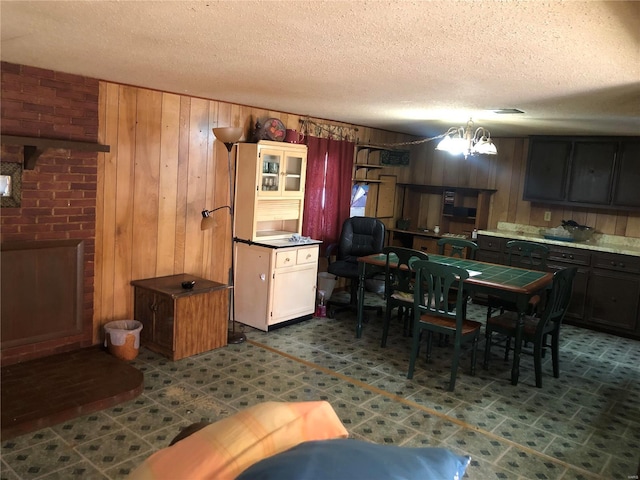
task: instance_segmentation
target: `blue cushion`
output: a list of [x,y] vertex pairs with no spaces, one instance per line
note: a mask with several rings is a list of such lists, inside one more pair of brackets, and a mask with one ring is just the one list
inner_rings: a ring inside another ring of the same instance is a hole
[[286,451],[260,461],[243,472],[236,480],[346,480],[365,479],[369,480],[462,479],[471,457],[458,455],[447,449],[441,448],[412,448],[389,445],[380,445],[353,439],[337,439],[305,442]]

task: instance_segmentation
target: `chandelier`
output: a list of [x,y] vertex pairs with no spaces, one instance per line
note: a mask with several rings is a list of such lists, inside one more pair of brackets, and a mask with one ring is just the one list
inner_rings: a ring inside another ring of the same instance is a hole
[[454,155],[464,154],[465,159],[470,155],[482,154],[493,155],[497,155],[497,149],[491,140],[489,131],[482,127],[478,127],[474,132],[474,124],[471,118],[467,123],[466,127],[452,127],[444,134],[444,138],[437,144],[436,150],[442,150]]

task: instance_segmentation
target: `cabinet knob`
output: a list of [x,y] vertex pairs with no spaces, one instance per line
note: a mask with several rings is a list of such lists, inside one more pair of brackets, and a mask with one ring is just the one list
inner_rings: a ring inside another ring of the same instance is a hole
[[308,259],[312,257],[312,255],[311,254],[307,254],[306,259]]
[[616,266],[616,262],[612,261],[611,260],[611,265],[615,267]]
[[289,262],[290,260],[289,256],[288,258],[287,256],[285,259],[285,262]]

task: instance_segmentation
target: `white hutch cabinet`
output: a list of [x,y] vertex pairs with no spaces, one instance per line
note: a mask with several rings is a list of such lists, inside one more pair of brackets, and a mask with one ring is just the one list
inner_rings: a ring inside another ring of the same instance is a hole
[[269,141],[261,141],[257,143],[241,143],[237,145],[237,172],[235,214],[235,320],[265,331],[280,323],[312,315],[315,308],[319,245],[318,241],[295,242],[289,241],[293,234],[301,235],[307,155],[307,146]]

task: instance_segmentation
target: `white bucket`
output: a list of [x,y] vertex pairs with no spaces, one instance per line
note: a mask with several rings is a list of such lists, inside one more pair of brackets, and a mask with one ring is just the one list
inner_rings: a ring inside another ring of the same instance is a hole
[[133,320],[119,320],[110,322],[104,325],[105,337],[105,345],[110,353],[123,360],[133,360],[138,355],[140,343],[140,332],[143,327],[141,322]]
[[319,272],[318,275],[318,291],[323,290],[325,293],[324,298],[325,304],[329,300],[331,296],[336,283],[337,277],[334,275],[327,272]]

